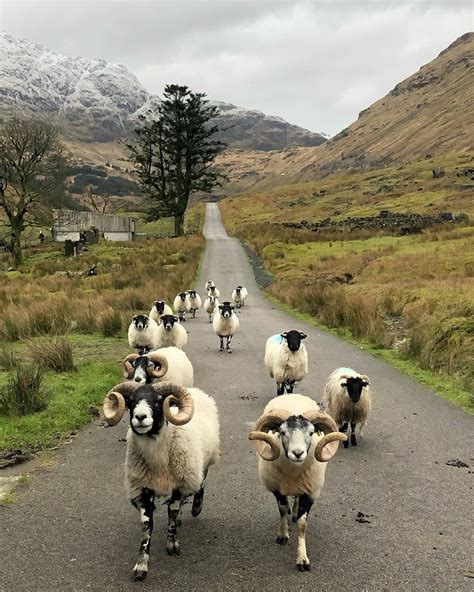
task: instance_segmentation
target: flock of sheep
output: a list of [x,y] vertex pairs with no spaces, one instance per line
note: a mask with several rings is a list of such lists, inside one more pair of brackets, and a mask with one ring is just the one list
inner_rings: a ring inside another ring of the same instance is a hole
[[[181,554],[177,533],[183,501],[193,495],[191,514],[196,518],[202,510],[205,480],[210,466],[217,462],[220,454],[218,409],[213,398],[194,386],[193,366],[183,350],[187,343],[187,334],[182,324],[189,312],[194,318],[203,301],[194,289],[176,295],[173,305],[177,315],[164,301],[156,301],[149,315],[136,315],[128,329],[129,346],[138,349],[123,360],[125,381],[113,387],[106,396],[103,405],[103,414],[109,425],[117,425],[128,408],[130,416],[130,427],[127,434],[126,477],[129,498],[140,514],[142,533],[139,556],[132,573],[134,579],[141,580],[147,576],[156,496],[168,496],[168,519],[167,552],[172,555]],[[330,375],[324,391],[325,413],[311,397],[293,393],[294,387],[308,373],[308,358],[304,341],[307,336],[303,332],[293,330],[272,336],[267,340],[264,361],[269,374],[276,381],[277,395],[267,404],[248,437],[254,442],[259,458],[258,470],[261,481],[276,498],[280,515],[280,524],[276,542],[281,545],[288,542],[288,515],[297,523],[298,542],[296,567],[302,572],[310,569],[305,537],[307,518],[314,501],[320,495],[324,482],[327,463],[335,454],[341,441],[348,448],[347,429],[351,424],[351,445],[357,445],[356,426],[361,433],[371,409],[369,379],[349,368],[339,368]],[[220,292],[210,279],[206,284],[207,295],[203,306],[220,341],[220,350],[231,352],[230,343],[240,324],[234,309],[243,307],[248,294],[244,286],[238,286],[233,292],[231,301],[219,302]]]

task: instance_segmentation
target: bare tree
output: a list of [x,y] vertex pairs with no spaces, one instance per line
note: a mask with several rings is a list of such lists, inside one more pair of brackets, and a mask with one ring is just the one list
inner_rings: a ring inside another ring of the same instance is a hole
[[21,265],[23,258],[21,243],[22,234],[27,227],[45,219],[54,205],[59,205],[64,197],[64,181],[66,176],[64,147],[60,141],[57,128],[42,121],[15,118],[0,126],[0,176],[4,178],[3,189],[0,193],[0,206],[7,216],[7,225],[10,229],[9,246],[15,265]]
[[86,186],[85,185],[82,196],[83,203],[92,209],[92,211],[102,214],[112,214],[120,210],[123,206],[123,202],[114,201],[110,194],[100,195],[96,194],[94,191],[93,185],[90,184]]

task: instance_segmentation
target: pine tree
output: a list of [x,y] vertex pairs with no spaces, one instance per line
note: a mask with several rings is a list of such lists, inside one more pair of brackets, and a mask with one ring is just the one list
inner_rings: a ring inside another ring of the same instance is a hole
[[135,166],[139,184],[149,203],[149,221],[165,217],[175,217],[175,235],[180,236],[184,231],[184,216],[190,196],[196,192],[211,192],[225,177],[212,168],[215,159],[226,147],[226,143],[212,138],[220,129],[212,122],[219,113],[219,108],[209,105],[205,93],[193,93],[187,86],[167,85],[164,92],[164,97],[158,108],[158,114],[156,120],[148,121],[142,116],[142,125],[135,130],[137,137],[136,144],[128,145],[130,162]]

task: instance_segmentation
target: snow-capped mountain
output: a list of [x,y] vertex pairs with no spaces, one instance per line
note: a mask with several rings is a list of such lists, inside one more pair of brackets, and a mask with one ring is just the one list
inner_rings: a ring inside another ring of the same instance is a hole
[[[0,109],[5,115],[22,113],[27,114],[35,113],[55,118],[61,124],[66,137],[91,142],[102,142],[114,140],[130,133],[139,115],[155,110],[159,98],[147,92],[136,77],[123,65],[112,64],[100,59],[72,58],[54,53],[44,47],[0,31]],[[229,128],[222,136],[233,147],[266,150],[282,148],[289,146],[315,146],[324,142],[325,138],[321,135],[290,124],[281,118],[215,101],[221,110],[220,120],[223,127]]]

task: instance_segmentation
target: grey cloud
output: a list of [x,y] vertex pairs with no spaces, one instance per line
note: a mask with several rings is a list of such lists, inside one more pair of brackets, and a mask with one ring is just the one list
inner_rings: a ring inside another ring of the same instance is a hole
[[408,2],[367,0],[360,2],[294,0],[285,2],[247,1],[242,0],[153,2],[126,0],[119,2],[25,2],[17,1],[2,3],[2,27],[13,34],[28,38],[60,53],[102,58],[124,64],[137,75],[147,89],[159,95],[165,83],[178,82],[206,92],[210,97],[282,116],[292,122],[314,130],[335,133],[357,118],[358,112],[385,94],[398,82],[435,57],[443,49],[469,28],[471,13],[470,2]]

